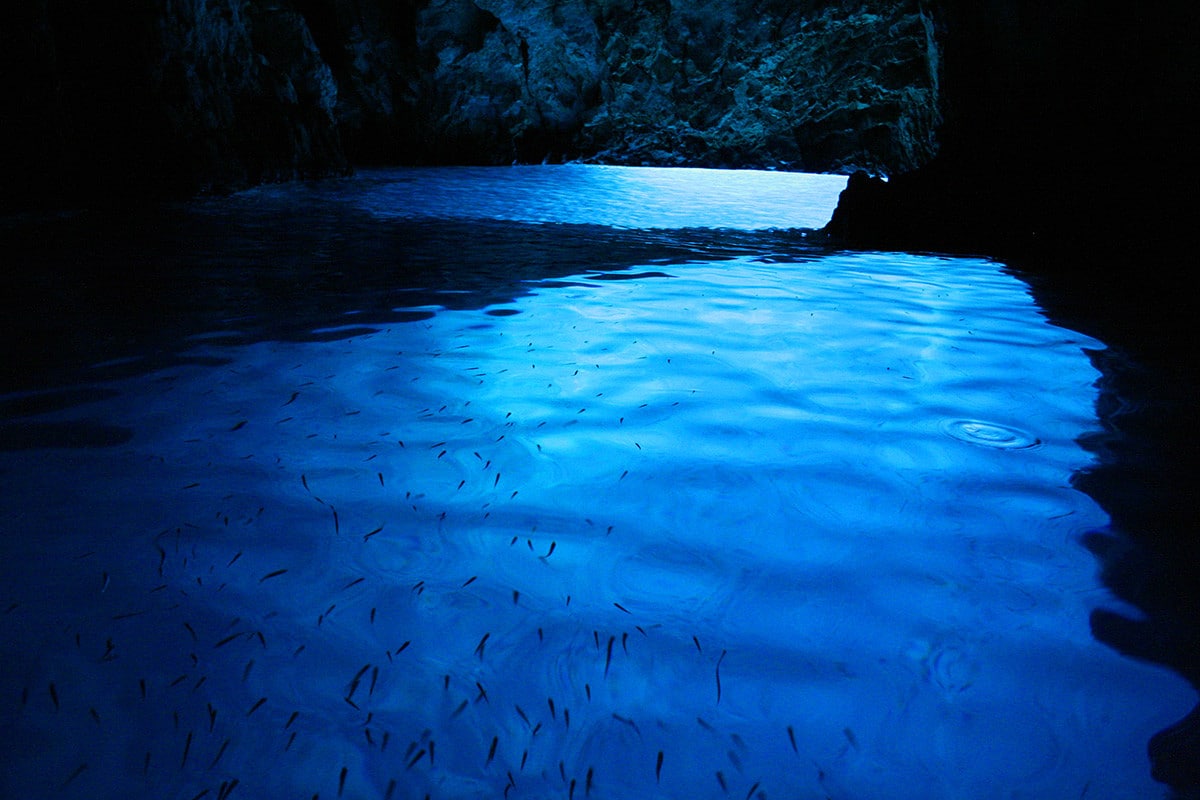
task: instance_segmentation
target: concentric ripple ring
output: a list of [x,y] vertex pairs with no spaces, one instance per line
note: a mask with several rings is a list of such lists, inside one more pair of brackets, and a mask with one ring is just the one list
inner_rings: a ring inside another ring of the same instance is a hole
[[1028,449],[1038,447],[1042,444],[1041,440],[1028,433],[1017,428],[980,420],[957,419],[944,421],[941,426],[943,432],[955,439],[975,445],[1000,449]]

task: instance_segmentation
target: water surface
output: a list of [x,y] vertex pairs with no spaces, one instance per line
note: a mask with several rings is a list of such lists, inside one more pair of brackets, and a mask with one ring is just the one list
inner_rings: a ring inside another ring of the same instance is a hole
[[[1090,638],[1088,612],[1113,606],[1079,537],[1109,520],[1069,479],[1090,461],[1075,439],[1095,428],[1095,372],[1084,351],[1104,344],[1047,322],[1020,281],[992,260],[821,250],[798,229],[822,224],[832,207],[829,177],[577,167],[382,171],[316,185],[272,187],[176,210],[135,238],[85,227],[88,257],[69,241],[27,258],[91,280],[26,287],[68,320],[18,313],[60,355],[4,399],[2,584],[4,794],[27,797],[218,796],[231,787],[253,797],[827,797],[847,798],[1154,797],[1144,742],[1195,699],[1182,679],[1120,656]],[[116,262],[137,264],[148,277],[137,304],[102,284]],[[800,198],[788,217],[771,198],[781,185]]]

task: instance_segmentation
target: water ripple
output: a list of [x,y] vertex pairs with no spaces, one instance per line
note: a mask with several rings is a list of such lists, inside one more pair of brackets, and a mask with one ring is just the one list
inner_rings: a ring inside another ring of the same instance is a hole
[[1029,449],[1042,446],[1041,440],[1031,434],[1020,429],[992,422],[970,419],[943,420],[941,429],[949,436],[960,441],[985,447],[1008,450]]

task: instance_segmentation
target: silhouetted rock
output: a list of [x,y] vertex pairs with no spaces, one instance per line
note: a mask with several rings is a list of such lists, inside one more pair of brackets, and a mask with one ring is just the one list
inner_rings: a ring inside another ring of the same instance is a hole
[[924,164],[937,150],[940,53],[933,16],[919,0],[823,3],[624,0],[562,0],[550,5],[497,0],[189,0],[163,5],[32,0],[0,9],[0,59],[15,88],[0,101],[10,142],[0,162],[4,177],[0,208],[21,209],[44,203],[129,201],[231,189],[261,182],[344,172],[350,163],[509,163],[586,159],[613,163],[896,172]]

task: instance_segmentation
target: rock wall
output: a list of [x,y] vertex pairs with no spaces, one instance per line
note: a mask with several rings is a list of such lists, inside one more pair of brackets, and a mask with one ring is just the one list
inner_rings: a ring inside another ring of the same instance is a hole
[[101,3],[94,0],[33,0],[5,5],[0,14],[0,53],[5,75],[13,75],[16,91],[2,100],[9,140],[3,152],[4,187],[0,202],[11,209],[65,201],[155,198],[346,169],[334,114],[338,87],[316,49],[302,14],[284,5],[236,0],[171,0],[167,2]]
[[153,198],[347,170],[349,163],[504,163],[589,159],[615,163],[763,166],[822,171],[860,168],[889,174],[926,163],[937,150],[941,60],[934,16],[924,0],[866,0],[826,3],[773,0],[149,0],[114,4],[88,0],[29,0],[0,8],[0,62],[15,88],[0,100],[10,142],[0,155],[4,178],[0,206],[8,209],[94,197]]
[[943,90],[946,118],[937,159],[888,186],[860,180],[830,229],[846,243],[875,247],[899,247],[1015,254],[1056,252],[1059,256],[1097,245],[1104,252],[1180,244],[1193,226],[1198,124],[1183,108],[1200,94],[1200,17],[1190,7],[1173,5],[1119,12],[1080,0],[1046,3],[1035,0],[941,0],[944,57]]
[[618,163],[765,166],[824,171],[858,167],[885,173],[911,169],[929,160],[936,149],[939,56],[931,14],[918,2],[795,3],[784,0],[694,0],[686,3],[645,0],[434,0],[418,14],[418,44],[421,64],[418,115],[427,137],[419,153],[433,160],[507,162],[588,158]]

